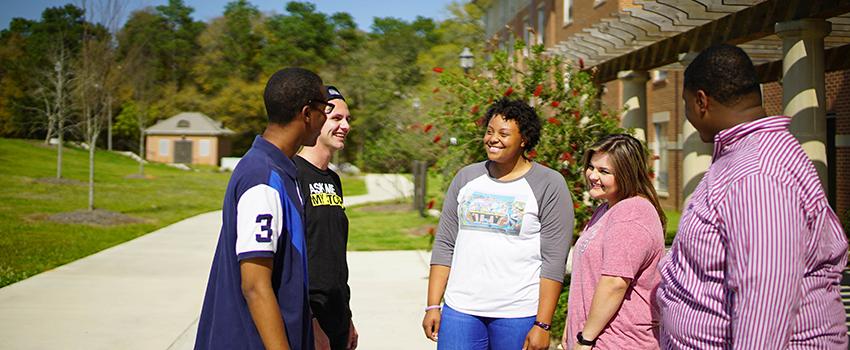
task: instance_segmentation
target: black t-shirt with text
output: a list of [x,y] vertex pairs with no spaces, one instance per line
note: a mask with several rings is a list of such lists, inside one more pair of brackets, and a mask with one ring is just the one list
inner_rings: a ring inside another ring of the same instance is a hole
[[348,270],[346,256],[346,249],[348,237],[348,221],[343,203],[343,193],[340,177],[333,171],[319,169],[304,158],[297,155],[294,159],[297,167],[298,180],[301,193],[304,198],[308,263],[310,304],[314,315],[333,344],[335,338],[342,342],[347,337],[351,315],[349,306],[350,292],[348,285]]

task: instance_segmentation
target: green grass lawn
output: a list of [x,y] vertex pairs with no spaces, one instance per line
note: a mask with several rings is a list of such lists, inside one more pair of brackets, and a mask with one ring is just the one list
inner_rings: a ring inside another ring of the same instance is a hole
[[138,163],[127,157],[104,151],[97,151],[95,163],[95,207],[124,214],[143,220],[139,223],[110,226],[99,226],[53,222],[47,219],[52,214],[87,209],[88,151],[65,147],[63,170],[64,182],[50,181],[56,174],[56,148],[44,146],[41,142],[26,140],[0,139],[0,215],[0,287],[91,254],[142,235],[185,218],[209,211],[220,209],[225,188],[230,174],[211,171],[183,171],[159,164],[149,164],[144,168],[148,179],[127,178],[138,171]]
[[436,229],[438,219],[433,217],[422,218],[417,212],[413,211],[411,201],[406,201],[358,206],[347,208],[346,213],[349,219],[349,238],[348,249],[364,251],[383,250],[397,250],[430,249],[431,237],[428,233],[430,227]]
[[340,174],[340,178],[342,183],[343,192],[345,197],[367,194],[367,190],[365,181],[362,176],[347,176]]

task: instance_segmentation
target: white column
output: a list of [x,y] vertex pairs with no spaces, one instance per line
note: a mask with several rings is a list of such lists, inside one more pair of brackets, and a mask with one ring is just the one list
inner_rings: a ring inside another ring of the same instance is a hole
[[[683,202],[682,208],[684,208],[689,199],[711,164],[711,158],[713,150],[713,144],[702,142],[696,128],[685,118],[684,106],[680,112],[682,117],[680,142],[682,146],[682,155],[681,186]],[[682,66],[687,67],[699,53],[697,52],[680,55],[680,62]]]
[[618,73],[618,78],[622,83],[622,101],[626,109],[621,116],[621,126],[625,128],[634,128],[634,136],[642,141],[646,141],[647,114],[646,95],[646,86],[649,76],[646,71],[623,71]]
[[793,117],[790,128],[815,166],[824,188],[827,184],[826,134],[824,68],[824,38],[831,30],[830,22],[820,19],[801,19],[799,20],[777,23],[775,27],[776,34],[783,39],[783,78],[782,76],[784,114]]

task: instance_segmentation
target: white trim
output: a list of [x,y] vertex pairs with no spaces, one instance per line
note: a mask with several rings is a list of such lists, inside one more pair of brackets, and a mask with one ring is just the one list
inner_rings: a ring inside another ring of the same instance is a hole
[[562,0],[562,17],[563,27],[566,27],[573,23],[573,10],[574,0]]

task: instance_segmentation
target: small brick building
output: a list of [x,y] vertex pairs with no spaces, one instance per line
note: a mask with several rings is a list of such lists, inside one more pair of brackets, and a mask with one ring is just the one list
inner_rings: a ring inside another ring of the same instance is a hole
[[230,143],[229,136],[235,133],[231,130],[222,127],[221,123],[199,112],[183,112],[172,117],[161,121],[145,130],[146,142],[145,160],[166,163],[198,164],[217,165],[220,158],[230,154]]

